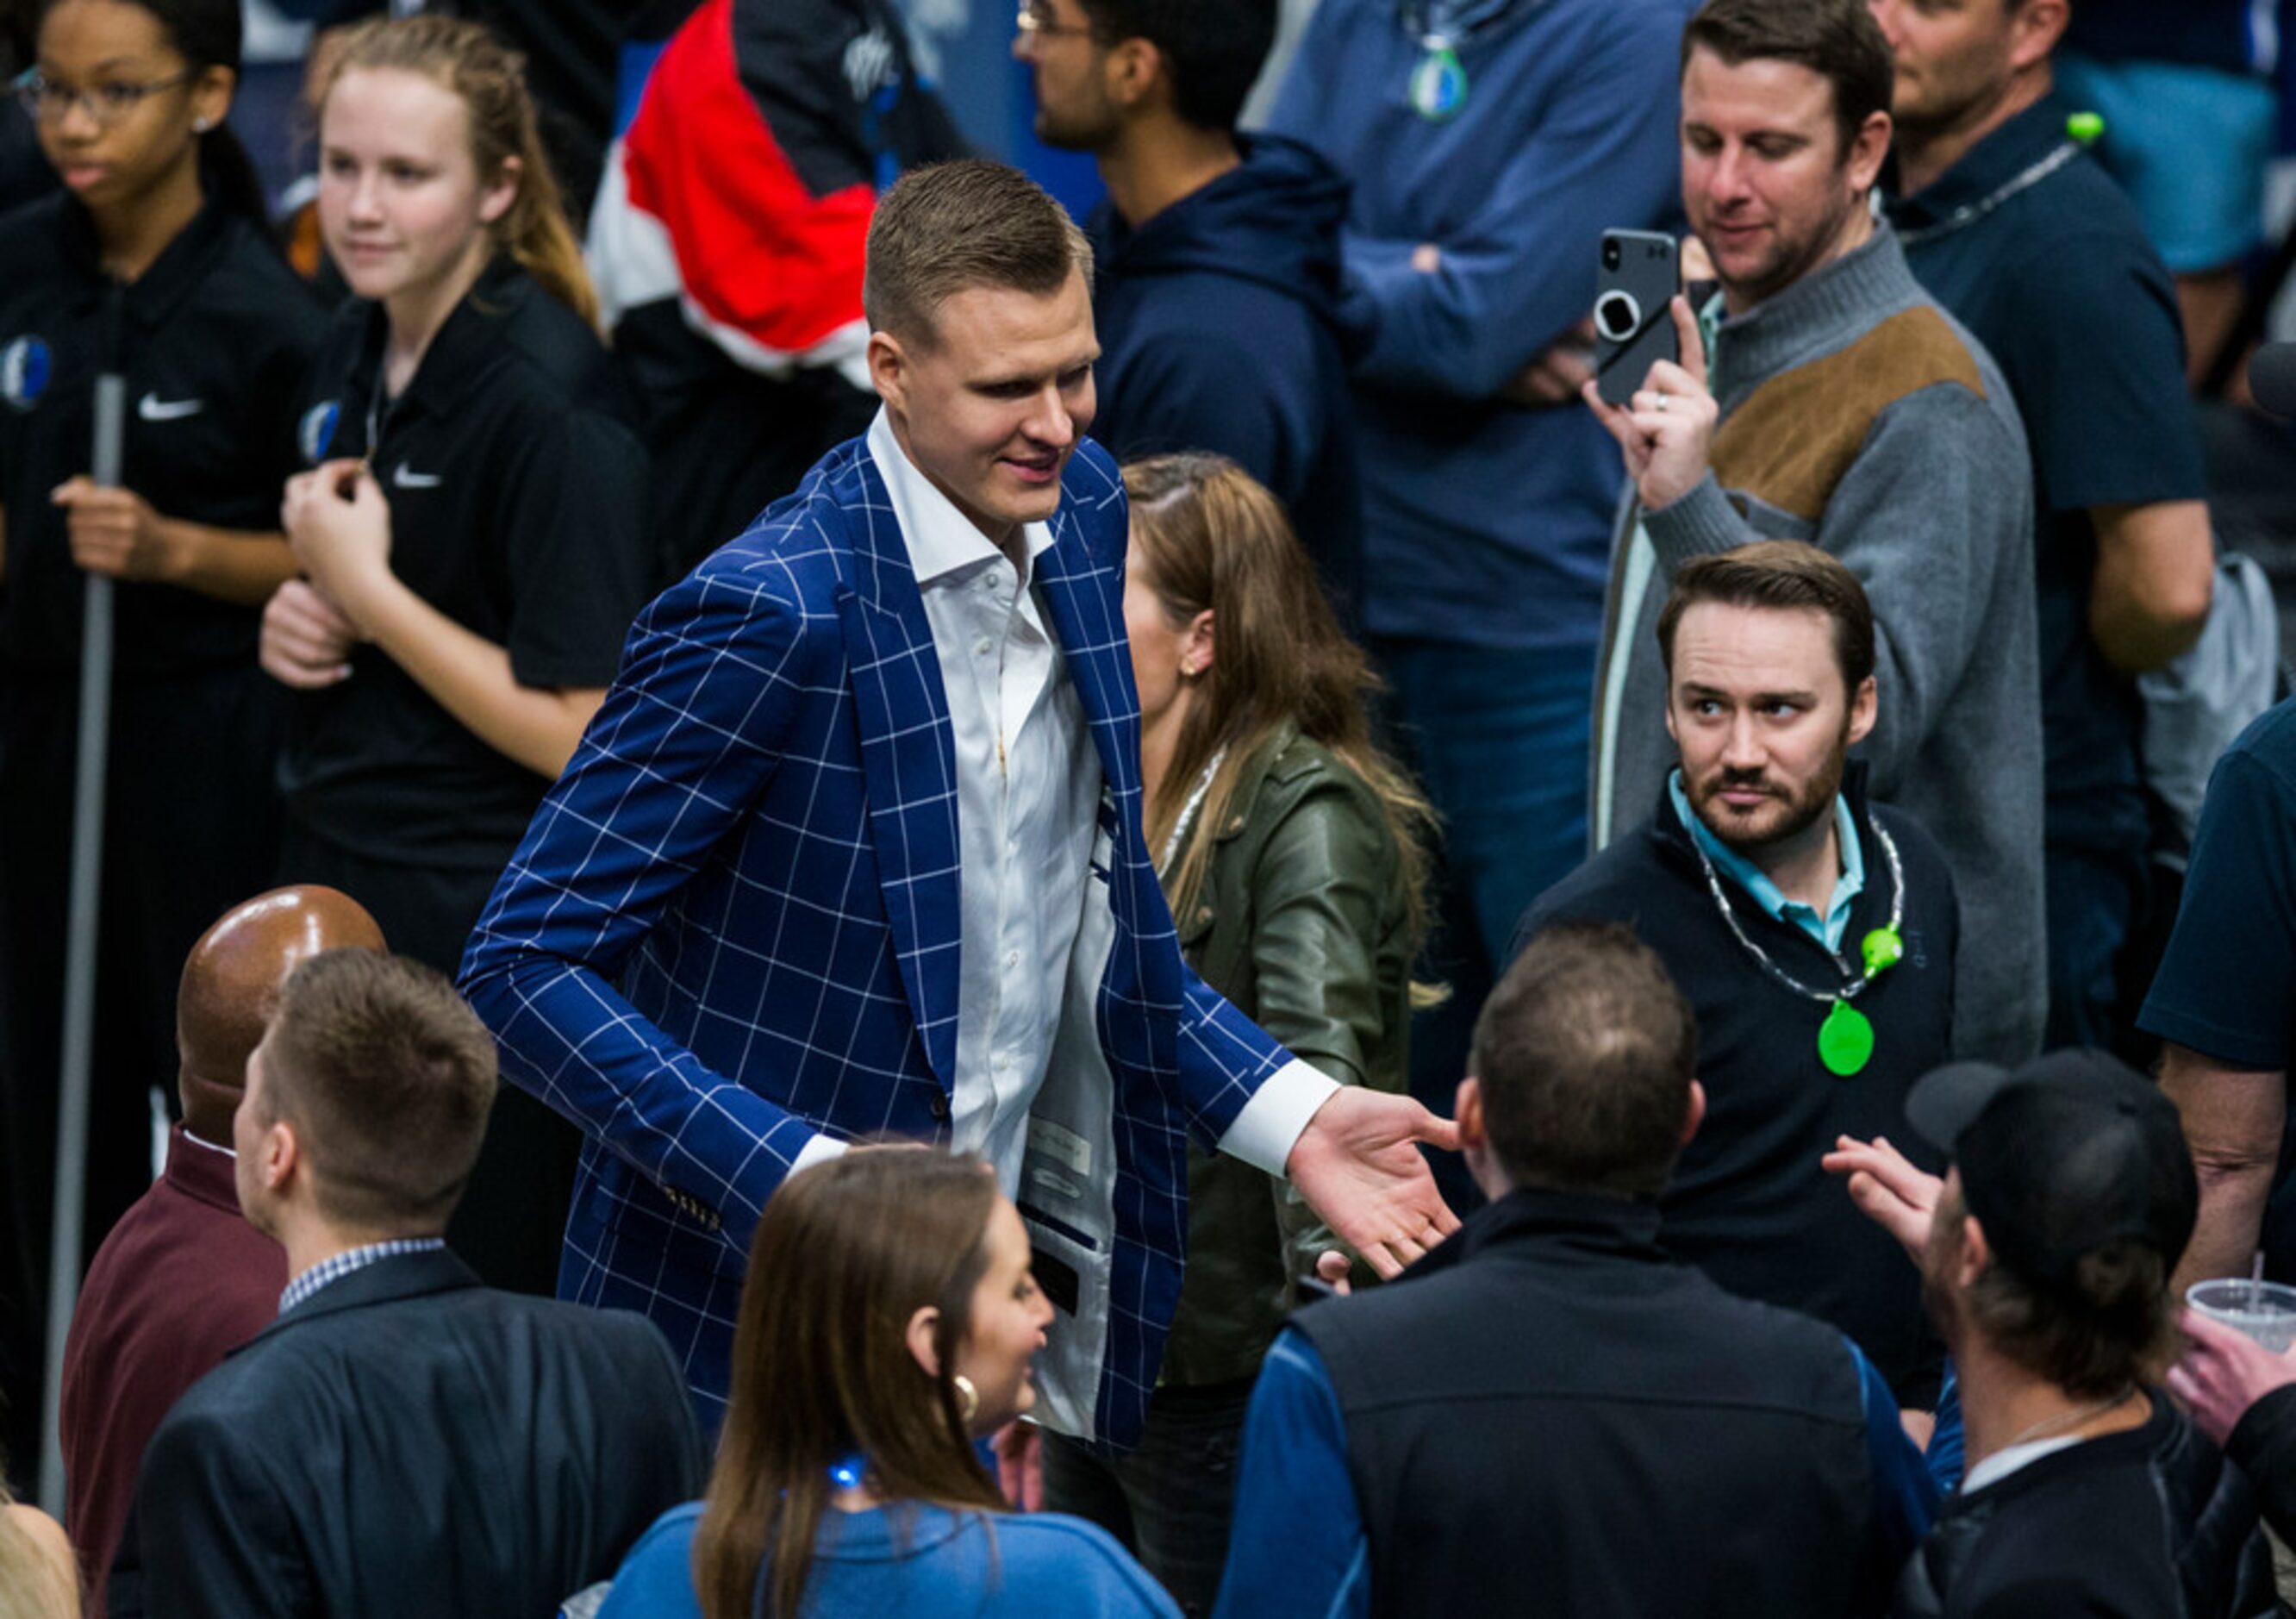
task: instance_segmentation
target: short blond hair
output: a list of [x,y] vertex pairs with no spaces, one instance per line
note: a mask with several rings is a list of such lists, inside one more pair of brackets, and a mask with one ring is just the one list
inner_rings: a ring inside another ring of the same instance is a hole
[[982,160],[964,160],[915,168],[898,179],[877,202],[867,237],[863,305],[870,328],[907,341],[931,346],[937,339],[933,317],[941,302],[958,292],[976,287],[1004,288],[1046,298],[1061,292],[1074,274],[1092,282],[1092,252],[1087,240],[1062,206],[1027,177],[1004,165]]

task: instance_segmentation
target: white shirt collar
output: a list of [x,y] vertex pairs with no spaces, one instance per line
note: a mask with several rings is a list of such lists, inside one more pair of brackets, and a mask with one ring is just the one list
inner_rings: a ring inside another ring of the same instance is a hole
[[[889,412],[882,405],[867,433],[868,446],[887,486],[917,581],[922,587],[945,576],[1002,556],[1002,553],[908,457],[890,426]],[[1030,522],[1023,530],[1030,563],[1054,544],[1054,537],[1048,523]]]
[[2085,1442],[2084,1436],[2077,1435],[2028,1442],[1994,1453],[1970,1468],[1962,1483],[1960,1492],[1964,1497],[1998,1483],[2043,1458]]

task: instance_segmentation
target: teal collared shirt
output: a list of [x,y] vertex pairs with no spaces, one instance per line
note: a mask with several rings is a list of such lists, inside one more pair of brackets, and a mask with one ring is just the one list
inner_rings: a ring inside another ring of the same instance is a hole
[[1788,900],[1764,872],[1717,838],[1694,812],[1683,788],[1679,768],[1669,775],[1669,791],[1677,816],[1718,871],[1741,887],[1771,918],[1791,922],[1837,956],[1849,925],[1853,901],[1864,892],[1865,870],[1861,843],[1846,799],[1837,793],[1834,811],[1843,867],[1823,919],[1811,906]]

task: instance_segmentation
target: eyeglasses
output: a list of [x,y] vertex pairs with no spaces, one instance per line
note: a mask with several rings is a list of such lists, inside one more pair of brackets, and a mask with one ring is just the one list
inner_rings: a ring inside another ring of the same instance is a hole
[[39,122],[60,122],[75,103],[84,108],[98,127],[107,127],[131,115],[148,97],[187,82],[195,75],[189,70],[160,79],[139,83],[112,82],[85,88],[75,88],[48,80],[35,68],[12,79],[9,86],[28,115]]
[[1052,39],[1068,36],[1088,37],[1094,32],[1090,25],[1065,25],[1058,22],[1048,0],[1023,0],[1016,18],[1016,29],[1023,39]]

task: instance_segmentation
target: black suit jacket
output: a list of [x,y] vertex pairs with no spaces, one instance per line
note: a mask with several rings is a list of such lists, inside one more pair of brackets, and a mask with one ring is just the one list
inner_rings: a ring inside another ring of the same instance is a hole
[[566,1596],[611,1575],[623,1554],[660,1512],[698,1493],[704,1463],[683,1378],[660,1334],[642,1317],[491,1291],[451,1253],[386,1258],[330,1285],[235,1352],[183,1395],[156,1433],[143,1462],[133,1516],[111,1587],[111,1614],[187,1619],[255,1619],[266,1615],[549,1616]]

